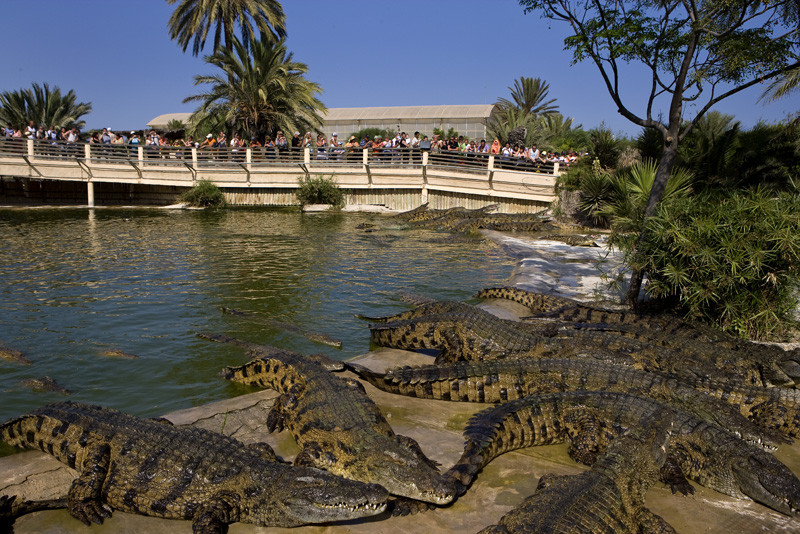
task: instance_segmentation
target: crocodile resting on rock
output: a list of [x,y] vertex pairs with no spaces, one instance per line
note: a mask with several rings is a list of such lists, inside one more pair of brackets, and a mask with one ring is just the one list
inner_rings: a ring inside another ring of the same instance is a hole
[[111,509],[162,518],[192,520],[194,533],[208,534],[225,532],[229,523],[246,522],[258,525],[290,527],[311,523],[324,523],[376,515],[386,509],[388,493],[381,486],[344,479],[317,469],[292,466],[277,461],[273,451],[265,444],[249,447],[230,437],[201,429],[176,427],[165,421],[144,420],[104,407],[67,402],[42,407],[28,414],[8,421],[0,427],[0,440],[18,447],[43,450],[79,472],[68,493],[69,513],[86,524],[99,523],[111,515]]
[[671,422],[667,419],[649,421],[642,427],[614,440],[605,452],[589,470],[577,475],[559,476],[548,474],[541,477],[535,493],[502,517],[498,525],[493,525],[481,530],[479,534],[641,534],[674,534],[675,530],[662,518],[644,506],[647,490],[657,481],[659,470],[665,461]]
[[267,424],[270,431],[288,428],[302,450],[294,462],[299,465],[313,465],[348,478],[382,485],[392,494],[440,505],[448,504],[455,496],[455,488],[449,479],[443,480],[434,462],[428,459],[413,439],[395,434],[378,407],[366,394],[361,383],[354,379],[338,378],[324,367],[329,362],[339,369],[342,362],[334,362],[321,355],[307,356],[287,351],[278,351],[251,361],[242,366],[225,368],[221,373],[224,378],[250,385],[273,389],[281,393],[268,416]]
[[785,390],[785,396],[776,388],[738,387],[732,384],[685,380],[665,373],[644,371],[593,360],[573,359],[514,359],[479,362],[457,362],[444,365],[404,366],[379,374],[355,363],[344,363],[347,367],[381,391],[419,398],[465,402],[502,403],[528,396],[549,393],[579,391],[609,391],[646,397],[688,412],[700,418],[717,424],[752,443],[771,445],[792,442],[784,434],[796,436],[800,430],[800,392]]
[[444,475],[454,477],[461,485],[460,492],[465,491],[477,472],[500,454],[521,448],[570,441],[569,455],[577,461],[589,465],[594,463],[597,454],[613,439],[628,430],[641,427],[657,413],[666,412],[673,422],[667,459],[661,470],[661,479],[675,491],[689,493],[694,491],[685,476],[715,491],[741,499],[751,499],[786,515],[796,515],[800,506],[800,481],[788,468],[769,453],[738,438],[728,431],[699,419],[687,413],[645,398],[610,392],[574,392],[530,396],[492,407],[473,416],[464,433],[467,440],[462,458]]
[[382,324],[370,325],[372,341],[378,345],[408,350],[429,349],[442,350],[436,363],[490,360],[512,357],[566,357],[589,356],[624,365],[632,365],[645,370],[658,370],[696,378],[710,378],[759,386],[791,381],[772,360],[741,358],[731,358],[731,351],[703,343],[688,343],[673,347],[653,342],[645,335],[643,339],[595,329],[577,330],[561,323],[528,324],[499,318],[477,307],[462,303],[444,301],[424,304],[415,309],[392,316],[375,319]]
[[785,351],[779,347],[752,342],[734,337],[704,324],[688,321],[670,314],[657,314],[639,313],[628,310],[616,310],[600,308],[569,298],[529,291],[514,287],[494,287],[480,290],[474,297],[511,300],[529,308],[535,319],[558,319],[562,324],[571,323],[580,328],[592,328],[618,332],[622,335],[631,335],[644,340],[681,350],[685,349],[710,352],[735,351],[737,360],[748,360],[759,367],[764,377],[764,385],[791,385],[795,382],[791,378],[800,378],[800,350]]

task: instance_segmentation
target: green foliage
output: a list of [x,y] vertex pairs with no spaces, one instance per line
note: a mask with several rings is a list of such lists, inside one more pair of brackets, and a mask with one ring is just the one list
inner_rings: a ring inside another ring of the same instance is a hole
[[8,124],[18,128],[24,128],[31,121],[46,128],[53,126],[57,129],[76,127],[80,129],[85,128],[85,122],[82,117],[92,112],[92,107],[90,103],[76,103],[76,94],[71,90],[63,96],[59,87],[55,86],[52,90],[46,82],[42,87],[34,82],[31,88],[15,91],[5,91],[0,94],[0,123],[4,126]]
[[589,135],[591,143],[590,154],[593,159],[598,159],[602,168],[607,169],[615,169],[621,152],[620,142],[616,137],[611,130],[602,125],[589,131]]
[[640,157],[643,161],[648,159],[657,161],[661,158],[663,151],[663,146],[664,142],[663,135],[660,131],[654,128],[643,128],[639,135],[636,139],[634,145],[639,152]]
[[226,202],[223,194],[220,188],[215,184],[209,180],[205,179],[199,179],[196,185],[181,195],[181,200],[189,205],[194,207],[213,208],[217,209],[225,206]]
[[396,134],[392,130],[388,129],[382,129],[375,127],[368,128],[364,128],[358,131],[351,134],[351,135],[355,136],[358,141],[362,140],[366,135],[372,141],[376,136],[380,136],[382,139],[386,139],[388,137],[394,137]]
[[502,110],[513,109],[520,111],[526,116],[530,115],[534,118],[543,115],[556,113],[558,106],[552,105],[557,99],[546,100],[549,92],[549,84],[538,78],[528,78],[523,76],[514,81],[514,87],[508,87],[511,95],[511,100],[503,98],[499,98],[496,103]]
[[458,138],[459,134],[460,133],[451,127],[446,132],[438,128],[434,128],[433,135],[439,135],[442,140],[448,139],[452,137]]
[[608,222],[605,212],[612,197],[613,187],[608,174],[599,169],[599,162],[596,169],[582,180],[578,211],[595,226],[606,226]]
[[192,41],[192,54],[197,57],[204,47],[206,39],[210,33],[214,36],[213,52],[225,47],[231,50],[236,26],[240,31],[246,44],[260,33],[272,42],[286,36],[285,17],[281,4],[276,0],[167,0],[169,4],[179,3],[168,22],[170,38],[177,41],[184,53]]
[[344,192],[335,182],[333,176],[326,178],[322,175],[318,175],[315,177],[308,176],[299,178],[299,182],[300,186],[297,191],[296,196],[300,207],[311,204],[329,204],[337,209],[341,209],[345,204],[345,196]]
[[664,202],[656,215],[647,221],[647,238],[634,261],[635,266],[649,273],[648,293],[657,298],[677,297],[687,316],[702,319],[736,335],[758,339],[766,339],[780,335],[797,326],[792,319],[799,279],[800,253],[800,199],[796,191],[777,193],[758,188],[734,193],[708,193],[692,198],[682,198]]
[[166,126],[166,131],[173,131],[182,130],[186,128],[184,122],[178,119],[171,119]]
[[195,76],[195,85],[207,84],[211,86],[206,92],[185,98],[184,102],[196,101],[202,103],[192,116],[191,122],[195,127],[194,135],[199,135],[221,120],[232,130],[242,132],[246,138],[253,136],[261,138],[267,135],[274,136],[279,129],[285,132],[300,131],[313,131],[322,124],[321,113],[327,109],[316,95],[323,91],[318,84],[306,80],[304,76],[308,69],[304,63],[294,62],[283,40],[273,45],[263,34],[260,39],[253,38],[247,46],[234,37],[232,43],[232,50],[222,48],[213,55],[205,57],[204,61],[220,70],[217,75]]

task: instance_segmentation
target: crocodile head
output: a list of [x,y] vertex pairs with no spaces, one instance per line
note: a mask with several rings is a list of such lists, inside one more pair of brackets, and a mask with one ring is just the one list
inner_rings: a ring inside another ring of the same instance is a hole
[[787,515],[794,515],[800,513],[800,480],[784,465],[768,453],[762,452],[737,459],[732,465],[732,472],[740,491],[755,501]]
[[[422,452],[414,447],[409,447],[388,437],[385,444],[361,452],[361,458],[346,469],[353,469],[352,478],[374,481],[385,487],[391,494],[432,503],[438,505],[444,505],[450,502],[456,494],[456,485],[452,479],[443,477],[432,461],[426,458]],[[361,471],[357,475],[354,471]]]
[[254,486],[243,491],[244,495],[241,505],[243,512],[242,520],[253,524],[265,526],[293,527],[308,524],[350,520],[380,514],[387,508],[388,491],[377,484],[368,484],[343,478],[315,468],[287,466],[278,473],[253,472]]

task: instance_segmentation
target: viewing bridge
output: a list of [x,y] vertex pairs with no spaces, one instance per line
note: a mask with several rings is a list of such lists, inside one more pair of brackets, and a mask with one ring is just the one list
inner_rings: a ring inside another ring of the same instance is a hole
[[269,147],[239,149],[223,148],[201,149],[189,147],[67,143],[0,137],[0,203],[33,202],[88,205],[131,204],[173,204],[179,195],[202,179],[210,180],[221,188],[230,205],[288,206],[297,204],[296,195],[300,178],[322,176],[330,178],[345,191],[347,204],[379,205],[398,210],[412,209],[427,201],[431,208],[441,209],[456,206],[475,208],[498,203],[499,211],[508,213],[541,211],[555,199],[555,180],[559,173],[558,164],[535,165],[527,160],[480,153],[434,152],[411,149],[390,149],[298,148],[282,150]]

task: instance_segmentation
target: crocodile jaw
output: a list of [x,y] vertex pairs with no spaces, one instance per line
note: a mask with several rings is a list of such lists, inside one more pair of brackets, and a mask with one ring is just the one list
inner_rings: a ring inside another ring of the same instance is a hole
[[766,455],[762,458],[749,457],[732,464],[732,472],[740,490],[751,499],[786,515],[794,516],[800,513],[800,480],[790,471],[777,460]]
[[273,479],[272,490],[260,495],[250,496],[250,504],[247,508],[245,521],[258,525],[267,526],[293,527],[307,524],[349,520],[380,514],[386,510],[389,495],[386,489],[376,484],[369,484],[347,479],[313,468],[287,466],[286,472]]

